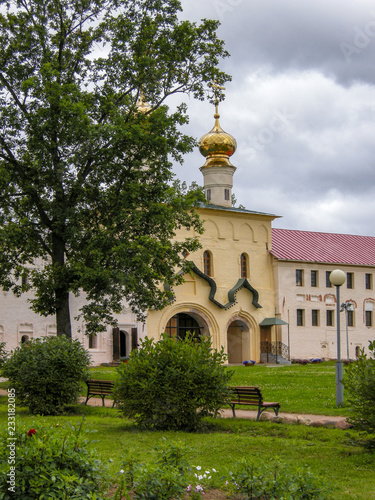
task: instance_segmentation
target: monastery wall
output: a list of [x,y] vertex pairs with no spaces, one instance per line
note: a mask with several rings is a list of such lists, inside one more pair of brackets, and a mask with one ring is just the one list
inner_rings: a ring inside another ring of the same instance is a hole
[[[338,264],[319,264],[307,262],[287,262],[279,261],[274,264],[277,295],[277,306],[280,313],[280,318],[289,323],[289,334],[291,358],[313,358],[336,359],[337,353],[336,291],[336,287],[327,287],[326,276],[333,270],[339,268],[346,273],[351,273],[353,280],[353,288],[348,288],[346,283],[340,287],[340,304],[349,302],[353,304],[353,310],[352,314],[353,326],[348,325],[349,357],[355,360],[358,349],[364,348],[367,353],[369,341],[375,339],[374,313],[375,293],[373,289],[365,289],[365,275],[373,273],[374,267],[353,266]],[[348,351],[346,337],[346,313],[344,310],[340,315],[341,358],[346,360]],[[304,280],[301,286],[296,284],[296,269],[303,271]],[[288,344],[288,326],[281,327],[283,343]],[[317,272],[317,286],[311,286],[311,271]],[[372,317],[372,326],[366,326],[366,310],[368,315]],[[302,317],[302,325],[297,324],[297,313]]]

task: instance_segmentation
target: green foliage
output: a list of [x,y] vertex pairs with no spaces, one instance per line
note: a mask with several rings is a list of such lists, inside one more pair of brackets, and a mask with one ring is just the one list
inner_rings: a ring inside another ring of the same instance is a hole
[[5,349],[6,342],[1,342],[0,345],[0,370],[7,357],[7,353]]
[[323,500],[328,498],[328,486],[321,487],[321,482],[311,474],[309,470],[303,469],[291,470],[279,463],[263,465],[257,465],[243,461],[235,466],[234,472],[230,472],[232,491],[238,494],[242,494],[241,498],[246,499],[274,499],[297,500],[318,499]]
[[[173,94],[187,94],[203,100],[207,83],[216,79],[220,85],[230,77],[217,69],[220,58],[227,56],[223,42],[217,38],[218,21],[203,20],[198,24],[178,19],[181,8],[179,0],[107,0],[24,0],[1,1],[0,26],[0,194],[0,285],[18,295],[31,289],[36,290],[30,306],[41,315],[56,314],[58,334],[70,335],[69,293],[85,292],[86,304],[80,311],[90,334],[103,330],[105,323],[114,323],[113,315],[120,312],[124,298],[139,315],[151,307],[164,307],[171,296],[159,286],[162,282],[177,283],[183,279],[175,273],[175,266],[184,266],[183,251],[193,252],[199,246],[195,236],[179,242],[174,238],[177,227],[192,228],[198,234],[203,230],[197,214],[191,210],[199,193],[195,188],[188,194],[173,184],[172,160],[182,162],[182,157],[194,147],[195,141],[181,132],[180,127],[188,121],[185,104],[170,112],[164,102]],[[44,265],[33,265],[36,259]]]
[[185,450],[183,445],[177,442],[167,443],[165,438],[163,444],[153,450],[154,460],[148,465],[141,463],[139,459],[135,459],[133,454],[124,461],[123,467],[120,472],[121,476],[115,495],[112,500],[120,500],[123,498],[129,498],[129,493],[132,489],[135,500],[160,500],[181,499],[186,490],[187,480],[187,476],[190,471],[190,467],[185,459]]
[[[27,500],[61,499],[80,500],[86,499],[97,500],[104,499],[103,493],[107,486],[108,476],[106,470],[97,458],[95,451],[88,451],[88,430],[83,431],[83,420],[79,426],[53,427],[41,425],[37,421],[33,429],[24,428],[15,432],[10,442],[8,433],[2,432],[0,443],[0,500],[8,500],[12,499]],[[9,443],[15,443],[15,451],[14,455],[10,453]]]
[[119,376],[115,383],[115,397],[121,410],[125,415],[135,419],[137,423],[149,428],[162,429],[175,429],[196,430],[203,416],[216,416],[228,397],[228,385],[233,374],[222,365],[227,358],[223,348],[219,351],[211,349],[211,340],[202,336],[199,341],[188,335],[185,340],[179,340],[163,335],[161,340],[157,342],[146,337],[138,351],[132,350],[128,364],[118,367]]
[[54,415],[64,412],[64,405],[75,404],[79,395],[81,382],[88,378],[89,370],[90,356],[78,340],[72,341],[64,336],[33,339],[17,348],[11,354],[4,364],[2,370],[3,376],[9,379],[9,386],[16,391],[17,403],[28,406],[32,414]]
[[375,434],[375,341],[369,343],[370,354],[368,358],[363,350],[357,361],[348,365],[346,371],[346,376],[344,382],[345,387],[348,392],[348,400],[350,404],[352,414],[349,419],[356,428],[360,429],[369,434]]

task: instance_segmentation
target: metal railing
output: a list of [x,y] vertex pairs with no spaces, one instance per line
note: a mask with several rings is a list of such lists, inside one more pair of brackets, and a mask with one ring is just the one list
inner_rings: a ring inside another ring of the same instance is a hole
[[267,354],[267,363],[269,360],[269,356],[270,354],[276,358],[276,364],[277,362],[277,357],[280,356],[284,358],[289,359],[289,351],[288,346],[283,343],[280,341],[264,341],[260,343],[260,353],[263,354]]

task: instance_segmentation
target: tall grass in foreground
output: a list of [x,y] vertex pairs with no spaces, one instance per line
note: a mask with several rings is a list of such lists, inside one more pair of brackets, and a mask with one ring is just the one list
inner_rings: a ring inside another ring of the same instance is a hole
[[[364,452],[362,448],[353,443],[350,439],[358,436],[357,432],[349,430],[349,435],[344,431],[335,429],[315,428],[299,425],[276,424],[268,422],[258,422],[242,419],[206,419],[204,429],[200,432],[189,433],[180,431],[144,431],[135,427],[133,422],[120,416],[116,409],[98,407],[76,406],[70,415],[42,417],[30,415],[26,408],[17,408],[17,428],[32,429],[39,423],[52,426],[79,425],[84,414],[86,428],[97,431],[94,436],[95,441],[89,446],[97,451],[97,457],[106,461],[111,460],[110,469],[115,478],[120,475],[124,456],[129,453],[139,456],[146,465],[153,457],[151,451],[165,439],[169,442],[177,440],[184,445],[189,463],[205,470],[217,470],[214,487],[222,489],[229,478],[229,473],[243,458],[260,465],[278,463],[291,470],[298,466],[301,470],[309,470],[325,484],[332,484],[331,500],[348,499],[366,500],[374,498],[375,484],[375,456]],[[7,428],[7,399],[4,395],[0,400],[0,428]]]

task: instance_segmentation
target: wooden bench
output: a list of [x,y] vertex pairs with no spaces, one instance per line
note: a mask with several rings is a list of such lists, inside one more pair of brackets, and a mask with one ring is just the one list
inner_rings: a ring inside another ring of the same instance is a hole
[[[105,406],[104,400],[106,395],[110,396],[113,392],[114,382],[106,380],[99,380],[92,379],[86,380],[87,388],[88,388],[87,393],[87,397],[85,403],[86,406],[88,401],[91,397],[98,396],[102,398],[102,405]],[[114,400],[112,406],[114,406],[115,402]]]
[[258,387],[229,387],[232,392],[231,398],[229,404],[232,408],[233,413],[233,417],[236,417],[235,412],[235,404],[257,406],[258,408],[257,420],[259,420],[261,414],[266,410],[270,408],[273,409],[277,417],[280,407],[280,403],[276,402],[264,402],[263,397],[261,391]]

